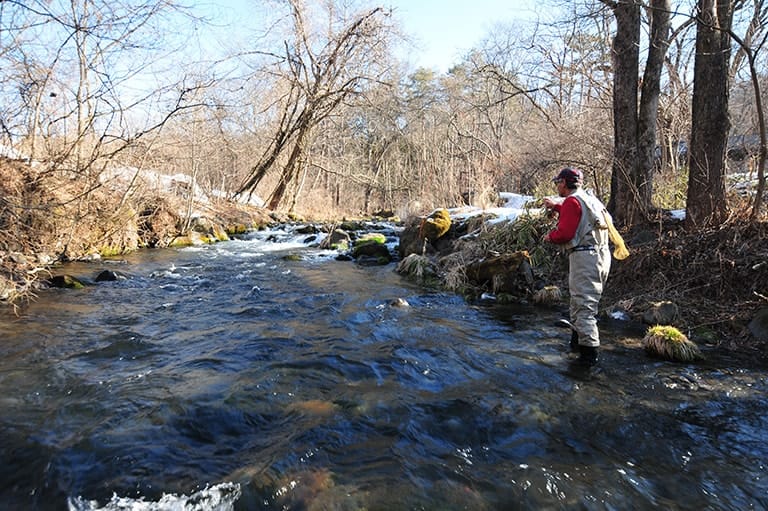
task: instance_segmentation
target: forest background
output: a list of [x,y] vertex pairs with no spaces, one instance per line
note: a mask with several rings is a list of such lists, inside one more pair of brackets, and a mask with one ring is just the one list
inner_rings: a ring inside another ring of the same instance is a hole
[[[764,240],[766,135],[764,113],[768,8],[763,0],[592,0],[572,1],[542,0],[535,22],[496,25],[446,72],[409,66],[400,56],[408,40],[396,10],[366,0],[267,0],[251,3],[242,16],[253,21],[249,36],[215,48],[205,34],[213,25],[194,7],[172,0],[5,0],[0,3],[0,144],[15,163],[2,166],[0,250],[8,297],[16,296],[46,262],[81,255],[70,247],[88,225],[100,226],[103,239],[158,208],[147,173],[171,175],[181,191],[198,186],[220,201],[230,199],[309,218],[333,219],[393,212],[401,218],[459,204],[493,205],[501,191],[540,196],[552,194],[551,178],[562,166],[575,165],[585,170],[588,186],[606,201],[622,231],[650,234],[657,240],[669,239],[666,210],[686,209],[683,235],[700,240],[725,227],[754,230],[745,237]],[[752,312],[767,301],[762,281],[747,276],[754,284],[733,302]],[[683,249],[676,245],[664,251],[682,272],[705,247],[682,258]],[[718,243],[734,248],[745,233],[732,231]],[[640,257],[643,272],[657,272],[658,259]],[[110,251],[128,249],[111,238]]]

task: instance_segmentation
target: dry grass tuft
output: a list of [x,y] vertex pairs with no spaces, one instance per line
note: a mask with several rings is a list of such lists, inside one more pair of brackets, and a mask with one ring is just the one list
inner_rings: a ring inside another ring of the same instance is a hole
[[488,257],[525,251],[529,254],[531,265],[545,281],[552,281],[558,271],[562,272],[563,260],[555,247],[543,243],[541,239],[554,225],[553,221],[542,214],[534,213],[521,215],[513,221],[507,222],[472,224],[478,227],[454,243],[454,252],[440,259],[439,264],[444,285],[449,290],[461,292],[471,288],[466,269],[474,262]]
[[542,288],[534,292],[532,299],[533,299],[534,303],[544,305],[553,305],[562,301],[563,296],[559,286],[550,285]]
[[437,279],[437,269],[429,258],[425,256],[417,254],[410,254],[399,263],[396,269],[397,272],[420,284],[430,284]]
[[647,353],[656,357],[679,362],[691,362],[702,359],[703,357],[697,345],[691,341],[681,332],[676,328],[672,326],[667,326],[657,325],[649,329],[643,340],[643,345]]

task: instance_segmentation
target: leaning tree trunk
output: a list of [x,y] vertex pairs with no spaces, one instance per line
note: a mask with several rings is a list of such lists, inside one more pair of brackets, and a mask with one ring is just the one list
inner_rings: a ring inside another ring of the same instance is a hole
[[726,219],[728,212],[725,194],[725,164],[727,141],[730,124],[728,113],[728,96],[730,45],[729,31],[732,19],[732,2],[728,0],[699,0],[699,16],[697,20],[696,54],[694,68],[694,89],[692,105],[692,121],[688,189],[686,205],[686,228],[696,229],[720,223]]
[[304,154],[305,144],[311,129],[308,123],[302,126],[297,134],[293,148],[283,169],[277,184],[273,190],[269,198],[267,207],[271,210],[277,210],[284,196],[288,186],[292,182],[299,171],[301,166],[301,160]]

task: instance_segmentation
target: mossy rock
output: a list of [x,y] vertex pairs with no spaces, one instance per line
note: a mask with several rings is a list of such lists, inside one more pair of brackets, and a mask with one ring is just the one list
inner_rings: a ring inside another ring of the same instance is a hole
[[352,248],[352,255],[356,260],[363,257],[376,259],[377,264],[388,264],[393,259],[387,246],[382,243],[374,241],[370,241],[365,243],[358,244]]
[[338,228],[349,232],[360,231],[365,229],[365,224],[360,221],[348,220],[344,220],[338,227]]
[[229,241],[230,239],[224,227],[216,223],[213,230],[213,235],[217,241]]
[[83,289],[85,286],[81,281],[74,277],[70,275],[58,275],[50,278],[47,282],[52,287],[70,289]]
[[219,223],[209,218],[203,217],[197,217],[193,219],[191,228],[192,234],[197,233],[209,243],[215,241],[226,241],[230,239],[224,227]]
[[370,244],[374,243],[379,244],[386,244],[386,235],[379,233],[368,233],[353,241],[353,247],[357,247],[366,244]]
[[527,251],[519,251],[483,258],[469,263],[465,269],[465,275],[469,282],[480,287],[490,287],[495,294],[506,293],[521,296],[527,295],[534,282],[533,271],[530,262],[530,257]]
[[353,241],[352,246],[352,255],[355,259],[361,256],[369,256],[387,259],[387,262],[391,261],[391,255],[387,246],[386,245],[386,237],[380,233],[368,233]]
[[320,249],[345,250],[349,248],[350,241],[350,237],[348,233],[341,229],[334,229],[320,244]]
[[118,246],[112,245],[106,245],[98,248],[98,254],[102,257],[113,257],[121,255],[127,251],[122,248]]
[[421,224],[421,233],[423,238],[427,238],[431,242],[433,242],[447,233],[451,226],[451,221],[449,213],[446,209],[438,209],[425,218]]
[[169,247],[174,248],[182,248],[192,246],[195,244],[190,236],[177,236],[172,239],[168,244]]
[[225,229],[228,235],[241,235],[247,233],[249,229],[245,224],[239,223],[241,224],[237,224],[229,225]]

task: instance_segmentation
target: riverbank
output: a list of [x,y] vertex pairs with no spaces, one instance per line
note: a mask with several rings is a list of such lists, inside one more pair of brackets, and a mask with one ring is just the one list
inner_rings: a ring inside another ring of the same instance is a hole
[[723,225],[694,233],[684,232],[681,222],[668,220],[660,223],[652,228],[638,229],[626,237],[632,254],[627,260],[614,262],[603,302],[631,310],[639,304],[644,303],[668,301],[676,305],[679,311],[676,324],[698,342],[714,344],[722,348],[744,352],[764,361],[768,361],[768,338],[766,334],[765,313],[768,309],[768,222],[752,222],[747,219],[735,218]]
[[[183,187],[172,190],[131,189],[102,185],[83,188],[82,181],[43,173],[16,160],[0,159],[0,299],[11,305],[19,305],[31,298],[57,262],[114,256],[145,248],[157,248],[215,242],[244,231],[297,220],[262,208],[221,200],[202,203],[190,199]],[[640,320],[650,304],[670,302],[678,309],[674,322],[695,341],[753,354],[759,358],[766,358],[766,339],[756,337],[749,324],[768,304],[768,224],[734,220],[715,229],[694,234],[686,233],[679,222],[668,219],[652,227],[624,234],[632,254],[625,261],[615,261],[601,307],[606,312],[619,312]],[[553,264],[545,269],[544,281],[567,289],[567,269],[565,264]],[[541,234],[534,229],[526,233],[527,239],[515,240],[515,250],[533,248]],[[509,246],[495,247],[505,252]]]
[[50,274],[51,267],[61,262],[76,260],[91,260],[123,254],[145,248],[160,248],[222,241],[234,234],[276,223],[290,221],[289,217],[252,206],[219,199],[198,200],[182,182],[171,182],[171,189],[151,185],[139,179],[138,172],[130,179],[105,180],[50,171],[30,166],[19,160],[0,158],[0,301],[16,306],[33,297],[35,291]]

